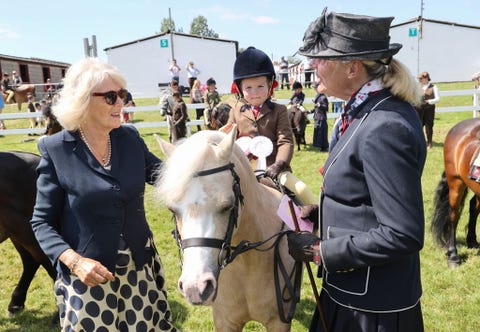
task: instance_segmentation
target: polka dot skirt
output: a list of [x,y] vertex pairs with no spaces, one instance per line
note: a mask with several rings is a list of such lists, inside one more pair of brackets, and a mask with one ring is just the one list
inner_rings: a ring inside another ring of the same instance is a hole
[[[75,275],[63,275],[56,279],[55,286],[55,293],[59,310],[62,331],[84,331],[88,332],[93,331],[101,332],[118,331],[177,331],[173,326],[171,320],[171,314],[164,285],[165,281],[162,265],[157,253],[155,252],[152,262],[147,262],[142,270],[136,271],[131,252],[122,240],[123,244],[118,252],[114,281],[92,287],[85,286]],[[147,247],[151,246],[149,241]]]

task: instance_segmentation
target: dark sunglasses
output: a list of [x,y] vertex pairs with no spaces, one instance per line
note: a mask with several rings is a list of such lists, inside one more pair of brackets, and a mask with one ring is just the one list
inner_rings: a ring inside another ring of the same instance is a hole
[[100,96],[104,97],[105,101],[108,105],[113,105],[115,104],[117,100],[117,96],[121,98],[122,100],[126,98],[127,94],[127,90],[125,89],[121,89],[117,91],[99,92],[94,92],[93,91],[92,96]]

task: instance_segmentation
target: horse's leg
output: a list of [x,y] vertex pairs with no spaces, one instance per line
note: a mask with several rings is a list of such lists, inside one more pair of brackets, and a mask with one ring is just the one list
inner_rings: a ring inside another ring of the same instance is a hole
[[477,218],[480,212],[480,200],[478,196],[474,195],[470,201],[469,218],[468,226],[467,231],[467,239],[466,237],[468,249],[469,248],[477,248],[479,247],[479,243],[477,242],[476,235],[476,228]]
[[225,311],[225,308],[219,308],[215,304],[212,308],[213,318],[216,332],[242,332],[245,322],[241,322],[241,319],[235,322],[237,313],[228,314],[230,313],[221,311]]
[[13,244],[19,253],[21,257],[23,266],[23,271],[20,279],[17,285],[12,294],[10,302],[8,306],[8,310],[11,315],[16,313],[24,308],[26,298],[28,289],[34,276],[40,265],[25,249],[14,240],[12,239]]
[[449,188],[449,198],[450,210],[449,217],[450,221],[449,234],[447,241],[447,254],[446,252],[449,267],[454,268],[459,266],[460,262],[456,245],[456,234],[458,222],[464,201],[467,191],[465,183],[460,179],[456,179],[452,181],[447,180]]
[[276,319],[278,320],[272,321],[267,323],[266,326],[267,331],[272,332],[277,332],[275,331],[282,332],[287,332],[291,331],[291,327],[290,324],[283,323],[280,319]]

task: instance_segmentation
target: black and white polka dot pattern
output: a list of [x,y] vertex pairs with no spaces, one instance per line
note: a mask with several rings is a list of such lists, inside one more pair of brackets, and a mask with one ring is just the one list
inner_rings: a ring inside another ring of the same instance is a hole
[[165,287],[165,280],[161,261],[155,252],[153,261],[147,263],[140,272],[135,270],[135,265],[132,259],[131,252],[128,248],[121,248],[118,253],[117,262],[114,281],[93,287],[89,287],[84,284],[74,275],[64,275],[59,277],[55,284],[55,293],[59,309],[62,331],[74,332],[87,331],[107,332],[112,331],[176,331],[171,322],[171,313],[167,299]]

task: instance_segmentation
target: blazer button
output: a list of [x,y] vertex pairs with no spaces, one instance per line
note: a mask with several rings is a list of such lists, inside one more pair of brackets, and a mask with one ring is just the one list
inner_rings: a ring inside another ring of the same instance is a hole
[[113,190],[118,192],[119,190],[120,192],[120,186],[118,185],[113,185],[112,188]]

